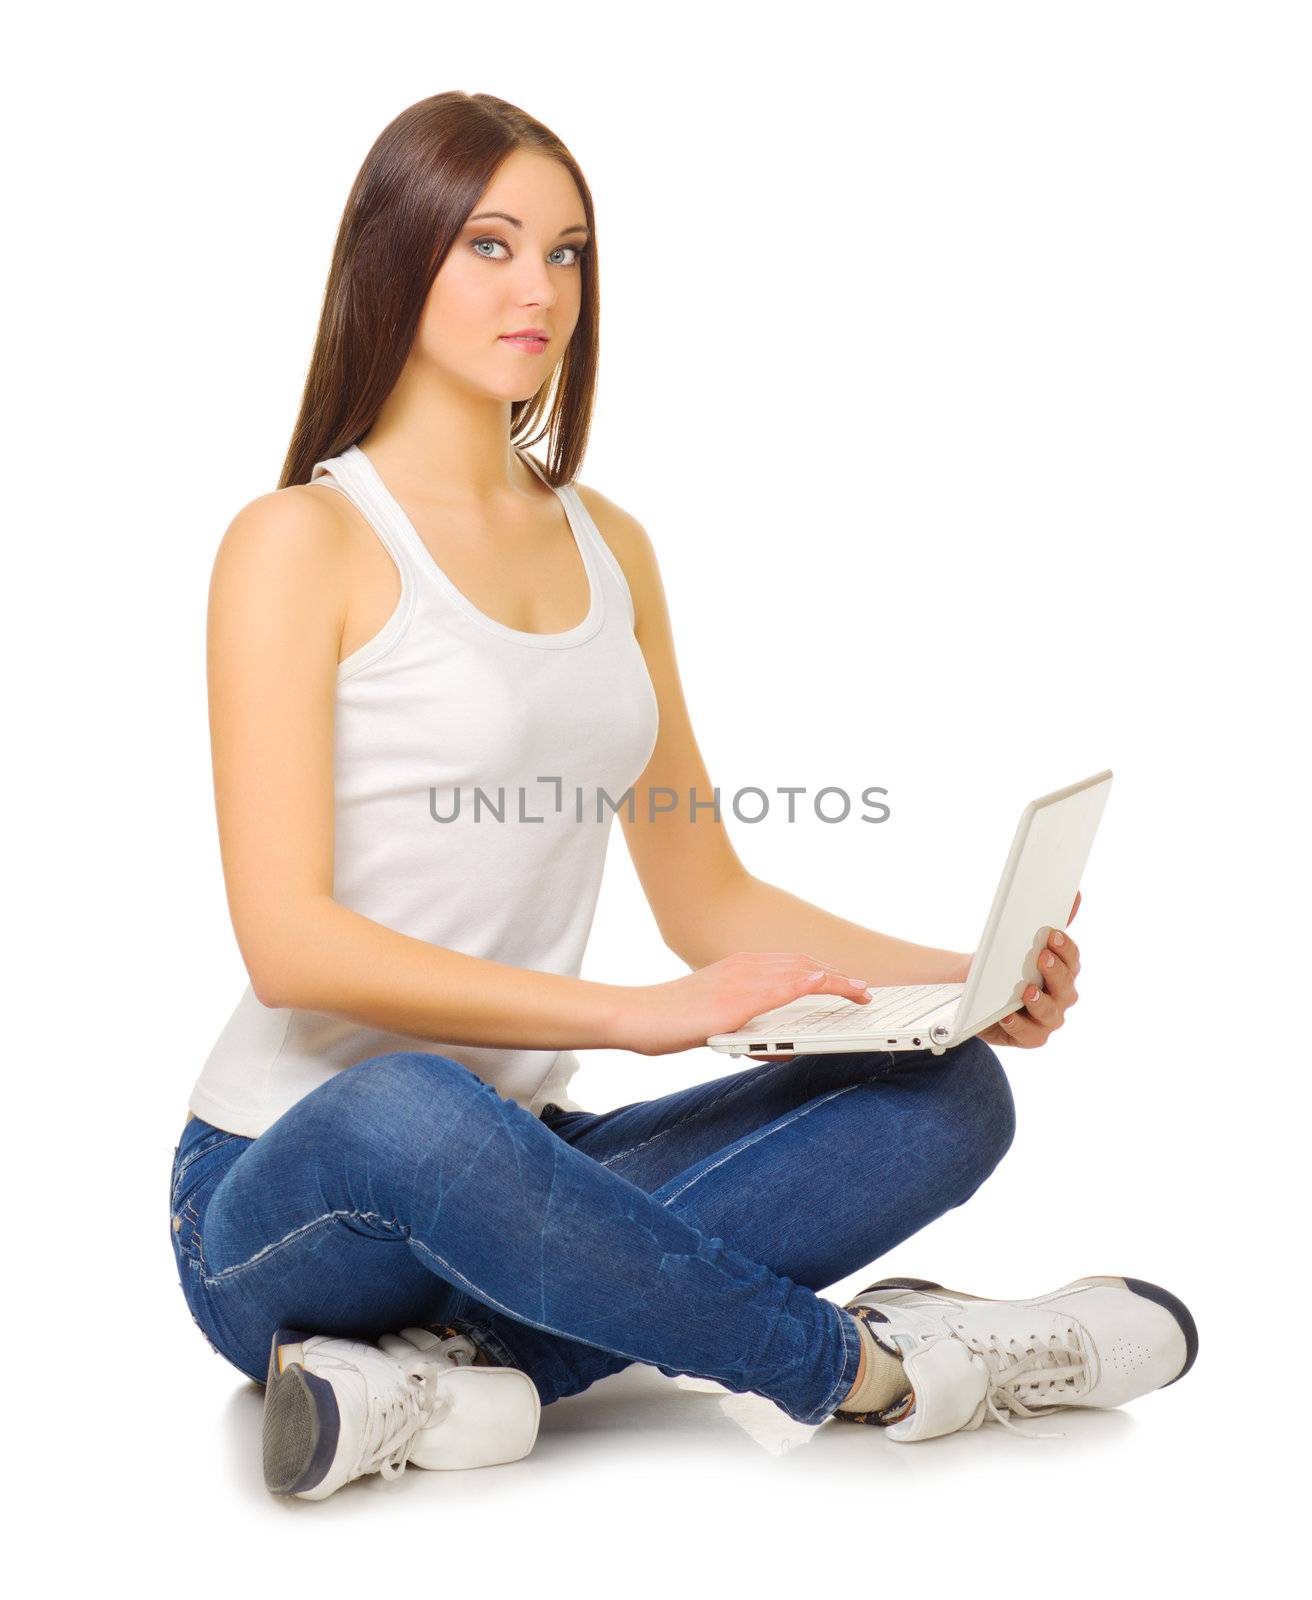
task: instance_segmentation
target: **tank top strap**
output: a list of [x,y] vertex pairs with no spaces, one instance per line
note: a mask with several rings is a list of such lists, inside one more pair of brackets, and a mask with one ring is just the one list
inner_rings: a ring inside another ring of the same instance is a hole
[[353,503],[370,525],[400,570],[408,588],[413,586],[418,566],[411,542],[412,535],[404,524],[390,498],[379,493],[374,475],[357,447],[353,445],[339,455],[314,463],[309,481],[337,489]]
[[[354,445],[337,456],[315,462],[309,482],[321,482],[346,494],[369,523],[401,571],[403,595],[415,595],[435,580],[448,599],[467,614],[479,615],[440,570],[364,452]],[[573,484],[552,485],[543,468],[523,450],[515,446],[522,460],[561,499],[589,570],[589,583],[599,574],[602,586],[601,611],[605,609],[604,591],[608,589],[619,595],[631,627],[636,617],[626,575]]]
[[[602,537],[602,531],[592,519],[592,514],[572,483],[564,483],[555,491],[562,500],[573,527],[592,552],[595,562],[599,563],[603,582],[620,596],[631,628],[637,618],[634,608],[634,595],[630,594],[629,581],[610,547]],[[526,451],[519,450],[520,458],[527,463],[549,488],[554,488],[546,474]]]
[[[587,543],[601,567],[606,583],[621,596],[630,626],[634,624],[636,615],[626,575],[607,541],[601,534],[585,503],[572,482],[560,486],[556,492],[562,499],[571,515],[571,523]],[[521,450],[521,458],[551,487],[545,474],[533,459]]]
[[552,487],[545,472],[536,461],[521,447],[515,446],[516,452],[524,463],[530,468],[541,481],[549,487]]

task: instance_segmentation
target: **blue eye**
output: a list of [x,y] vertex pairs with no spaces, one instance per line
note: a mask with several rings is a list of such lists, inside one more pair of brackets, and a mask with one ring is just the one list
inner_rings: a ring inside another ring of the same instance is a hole
[[[484,236],[472,241],[470,248],[487,260],[500,260],[505,258],[485,254],[479,247],[484,245],[498,246],[507,251],[508,247],[502,239],[489,236]],[[563,251],[572,251],[575,259],[561,264],[572,268],[579,266],[582,256],[588,247],[586,243],[582,245],[562,245],[550,254],[555,255]]]

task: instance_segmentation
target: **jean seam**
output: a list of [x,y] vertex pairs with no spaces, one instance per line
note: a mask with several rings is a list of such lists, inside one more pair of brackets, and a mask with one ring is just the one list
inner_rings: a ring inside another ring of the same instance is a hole
[[283,1246],[328,1222],[344,1218],[367,1222],[391,1229],[400,1229],[400,1225],[396,1218],[388,1220],[373,1212],[363,1212],[351,1209],[330,1211],[301,1225],[276,1240],[265,1245],[252,1256],[245,1260],[206,1276],[206,1282],[212,1284],[233,1276],[256,1264]]
[[677,1190],[659,1202],[666,1206],[703,1178],[763,1138],[782,1131],[794,1121],[836,1098],[864,1086],[865,1080],[857,1083],[846,1085],[821,1096],[815,1097],[798,1106],[782,1120],[777,1119],[766,1128],[757,1130],[749,1136],[745,1136],[728,1149],[721,1152],[718,1160],[698,1171]]
[[[513,1320],[521,1322],[562,1339],[586,1343],[595,1343],[514,1310],[474,1284],[441,1255],[412,1234],[409,1241],[411,1246],[425,1253],[441,1264],[443,1276],[456,1280],[482,1303],[489,1304]],[[644,1362],[645,1358],[609,1345],[595,1345],[631,1361]]]
[[224,1138],[219,1139],[201,1149],[189,1151],[179,1167],[175,1165],[171,1195],[171,1205],[176,1205],[185,1176],[191,1165],[195,1162],[239,1136],[228,1133]]
[[[738,1088],[739,1081],[736,1077],[715,1100],[703,1103],[683,1117],[636,1145],[612,1155],[599,1164],[609,1167],[616,1161],[647,1148],[656,1141],[693,1120],[713,1110]],[[791,1063],[777,1063],[772,1070],[754,1079],[754,1084],[758,1086],[767,1081]]]
[[[457,1280],[480,1298],[480,1303],[485,1303],[502,1312],[511,1319],[562,1339],[588,1344],[629,1361],[647,1365],[659,1366],[659,1362],[609,1344],[599,1344],[535,1319],[508,1307],[484,1290],[480,1290],[438,1253],[412,1235],[410,1241],[411,1245],[429,1255],[441,1264],[444,1276]],[[679,1369],[688,1375],[723,1384],[723,1377],[713,1373],[695,1372]]]
[[[481,1302],[502,1312],[512,1320],[562,1339],[590,1345],[628,1361],[655,1367],[662,1365],[659,1360],[643,1357],[609,1344],[599,1344],[512,1310],[487,1292],[480,1290]],[[452,1324],[463,1324],[477,1342],[480,1333],[487,1337],[493,1354],[497,1354],[496,1345],[509,1357],[510,1351],[488,1326],[467,1316],[456,1316]],[[446,1260],[421,1241],[412,1237],[410,1243],[442,1264],[444,1275],[457,1279],[472,1290],[476,1287]],[[723,1375],[680,1368],[681,1374],[725,1385]],[[510,1364],[519,1367],[512,1357]]]

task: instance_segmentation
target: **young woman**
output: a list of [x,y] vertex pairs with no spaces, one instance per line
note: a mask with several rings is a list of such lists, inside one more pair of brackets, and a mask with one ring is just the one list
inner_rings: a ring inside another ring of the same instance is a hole
[[[656,556],[639,522],[575,476],[585,448],[597,369],[599,293],[593,201],[577,164],[548,129],[496,97],[451,92],[411,106],[380,135],[355,181],[340,226],[305,394],[278,489],[241,509],[220,542],[210,592],[208,671],[218,827],[230,912],[250,982],[198,1077],[172,1167],[171,1236],[188,1308],[217,1352],[266,1388],[265,1475],[270,1490],[319,1499],[359,1475],[444,1461],[441,1432],[479,1412],[436,1400],[432,1375],[451,1361],[518,1375],[536,1410],[636,1361],[766,1396],[797,1421],[861,1420],[908,1441],[1062,1405],[1111,1406],[1182,1376],[1197,1346],[1191,1317],[1174,1295],[1132,1279],[1092,1277],[1023,1303],[986,1301],[909,1279],[881,1282],[842,1308],[819,1294],[974,1194],[1013,1140],[1013,1101],[995,1046],[1042,1047],[1076,1001],[1079,950],[1054,930],[1040,987],[1013,1016],[944,1054],[874,1052],[773,1058],[687,1090],[594,1114],[568,1098],[578,1048],[681,1052],[802,994],[822,992],[867,1004],[866,984],[961,982],[971,958],[862,929],[751,876],[704,805],[712,792],[681,692]],[[614,809],[665,943],[693,970],[674,982],[628,988],[579,979]],[[543,468],[521,442],[541,422],[551,441]],[[680,797],[674,810],[648,805],[656,791]]]

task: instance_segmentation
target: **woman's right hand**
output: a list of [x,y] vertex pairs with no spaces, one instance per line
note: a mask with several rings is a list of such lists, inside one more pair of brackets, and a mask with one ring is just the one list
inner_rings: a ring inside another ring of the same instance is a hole
[[808,994],[830,993],[861,1003],[869,1000],[868,986],[807,955],[788,952],[739,952],[670,982],[632,988],[620,1020],[620,1047],[650,1056],[702,1046],[710,1035],[737,1031],[752,1018]]

